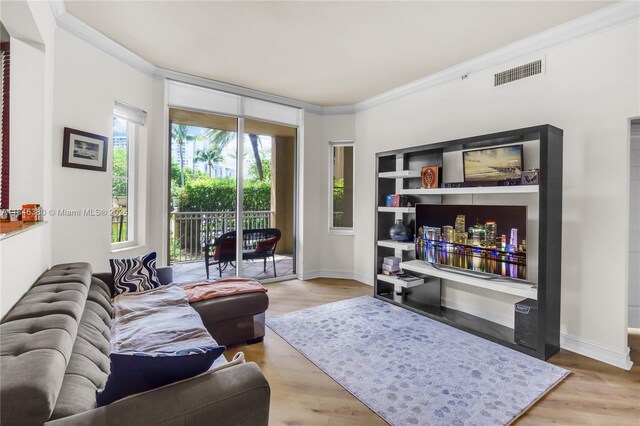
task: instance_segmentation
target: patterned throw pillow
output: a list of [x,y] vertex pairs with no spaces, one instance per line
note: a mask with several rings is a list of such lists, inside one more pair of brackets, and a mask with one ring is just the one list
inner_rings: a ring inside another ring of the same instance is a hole
[[115,296],[122,294],[142,292],[152,290],[161,286],[157,276],[156,263],[156,251],[146,255],[134,258],[118,259],[110,259],[110,265],[114,280],[114,284]]

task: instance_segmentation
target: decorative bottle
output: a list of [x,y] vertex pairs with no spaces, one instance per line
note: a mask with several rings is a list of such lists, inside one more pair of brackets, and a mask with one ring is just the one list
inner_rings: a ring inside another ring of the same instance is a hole
[[397,241],[411,241],[412,234],[410,228],[405,224],[403,219],[397,219],[395,224],[390,228],[389,233],[392,240]]

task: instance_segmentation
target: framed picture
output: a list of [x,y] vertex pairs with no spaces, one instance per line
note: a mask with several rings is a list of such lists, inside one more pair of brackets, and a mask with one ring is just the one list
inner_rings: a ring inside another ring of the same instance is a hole
[[421,170],[421,188],[426,189],[439,188],[439,166],[424,166]]
[[108,148],[108,137],[98,135],[87,132],[65,127],[64,130],[62,166],[83,169],[99,171],[106,171]]
[[463,160],[464,182],[483,182],[520,181],[523,168],[523,145],[511,145],[502,147],[469,151],[463,152]]

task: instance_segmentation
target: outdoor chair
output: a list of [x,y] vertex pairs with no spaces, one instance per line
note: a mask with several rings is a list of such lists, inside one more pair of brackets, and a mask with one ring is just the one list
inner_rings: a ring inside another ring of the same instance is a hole
[[[251,229],[243,231],[242,248],[242,259],[246,260],[263,259],[264,265],[264,272],[266,272],[266,264],[268,257],[273,257],[274,276],[277,276],[276,269],[275,254],[277,243],[281,237],[281,230],[273,228],[265,228],[263,229]],[[205,266],[208,280],[210,276],[209,269],[211,265],[218,265],[219,275],[222,278],[222,272],[230,265],[235,268],[236,256],[236,231],[234,230],[223,234],[215,238],[214,243],[206,244],[204,248],[205,254]]]

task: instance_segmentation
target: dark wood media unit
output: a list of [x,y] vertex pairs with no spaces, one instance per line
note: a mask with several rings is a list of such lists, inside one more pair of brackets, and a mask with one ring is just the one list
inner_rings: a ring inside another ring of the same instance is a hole
[[[562,149],[563,131],[550,125],[532,127],[383,152],[376,154],[376,195],[374,296],[380,299],[540,359],[546,360],[560,350],[560,323],[562,216]],[[414,203],[430,204],[527,205],[529,210],[527,221],[527,279],[538,285],[537,289],[527,282],[503,280],[487,280],[481,277],[447,268],[435,268],[422,260],[415,260],[415,246],[413,242],[396,242],[389,239],[388,231],[397,218],[403,218],[415,231],[415,207],[386,207],[386,197],[390,193],[410,196]],[[492,186],[420,189],[421,166],[437,166],[443,169],[443,182],[463,181],[460,169],[463,151],[522,143],[524,149],[524,169],[539,168],[539,185]],[[514,327],[457,308],[442,306],[443,287],[453,282],[456,290],[468,289],[475,298],[490,298],[493,292],[502,293],[515,300],[530,299],[537,300],[536,339],[531,348],[515,343]],[[383,257],[396,256],[401,258],[403,271],[424,278],[424,284],[406,283],[380,273]]]

